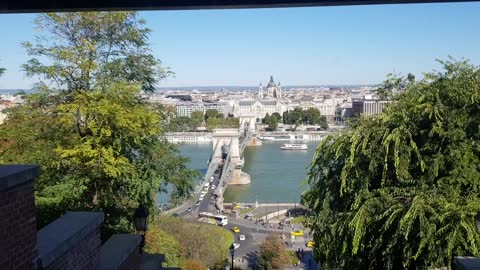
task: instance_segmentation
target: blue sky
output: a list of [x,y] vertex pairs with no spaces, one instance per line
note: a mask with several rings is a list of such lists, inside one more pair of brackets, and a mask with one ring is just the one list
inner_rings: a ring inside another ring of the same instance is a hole
[[[266,83],[271,74],[284,85],[341,84],[368,84],[382,82],[388,72],[406,73],[410,72],[420,77],[422,72],[440,68],[435,59],[445,59],[448,55],[470,59],[473,64],[480,64],[480,37],[478,30],[480,23],[480,3],[450,3],[437,4],[328,7],[299,8],[223,10],[185,11],[157,11],[141,12],[141,17],[145,18],[149,27],[153,30],[151,41],[153,53],[176,73],[176,77],[161,82],[158,86],[211,86],[226,85],[253,86],[261,82]],[[35,80],[25,76],[19,66],[29,58],[19,43],[33,40],[35,33],[33,23],[35,15],[29,14],[0,15],[0,33],[1,37],[0,64],[8,70],[0,80],[0,88],[29,88]]]

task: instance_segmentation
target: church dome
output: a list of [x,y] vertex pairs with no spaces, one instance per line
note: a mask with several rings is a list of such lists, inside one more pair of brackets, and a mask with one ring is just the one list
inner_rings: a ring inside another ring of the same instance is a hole
[[272,87],[276,87],[276,85],[274,81],[273,80],[273,75],[272,77],[271,75],[270,80],[267,86],[268,88]]

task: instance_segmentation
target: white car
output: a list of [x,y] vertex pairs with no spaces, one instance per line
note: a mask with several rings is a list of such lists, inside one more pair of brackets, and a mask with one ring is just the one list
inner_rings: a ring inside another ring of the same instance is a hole
[[199,199],[199,201],[202,201],[204,198],[204,196],[200,196]]
[[203,190],[200,192],[201,196],[204,196],[207,192],[208,191]]
[[213,182],[214,181],[214,177],[212,175],[209,180],[211,182]]
[[245,235],[239,235],[239,240],[241,241],[245,240]]
[[240,244],[238,243],[233,243],[233,245],[234,249],[238,249],[240,246]]
[[195,203],[196,206],[200,205],[200,200]]
[[212,185],[211,188],[213,190],[217,187],[214,185]]

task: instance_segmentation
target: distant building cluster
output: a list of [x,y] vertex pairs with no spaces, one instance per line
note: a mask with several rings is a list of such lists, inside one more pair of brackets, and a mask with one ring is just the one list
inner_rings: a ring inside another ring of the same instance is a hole
[[215,109],[226,116],[231,115],[235,117],[247,116],[254,117],[259,121],[268,114],[277,113],[281,114],[299,107],[303,109],[316,108],[326,117],[329,122],[337,122],[342,121],[346,118],[361,114],[366,115],[374,115],[382,112],[388,102],[380,100],[373,95],[374,87],[367,86],[349,87],[283,87],[271,76],[266,86],[260,82],[258,89],[229,89],[205,89],[199,90],[193,89],[183,90],[177,89],[158,91],[148,97],[151,102],[158,102],[175,108],[177,116],[191,116],[191,112],[198,111],[205,112],[209,109]]
[[[192,112],[199,111],[204,113],[210,109],[214,109],[226,116],[240,117],[244,116],[253,117],[260,121],[268,114],[278,113],[282,116],[284,112],[293,110],[298,107],[303,109],[314,108],[318,109],[322,115],[326,117],[329,122],[341,122],[350,117],[361,115],[371,116],[381,113],[389,102],[376,97],[374,93],[375,88],[370,86],[322,87],[317,86],[307,87],[283,87],[271,77],[265,87],[261,82],[257,88],[238,87],[238,91],[231,86],[228,90],[224,88],[219,89],[204,87],[200,90],[194,89],[164,89],[142,96],[150,102],[162,104],[173,109],[177,116],[191,117]],[[0,93],[0,124],[6,120],[4,109],[23,103],[22,97],[14,94],[4,94]]]
[[21,97],[17,95],[7,94],[0,94],[0,124],[3,124],[6,119],[7,116],[4,110],[15,106],[24,102],[24,101]]

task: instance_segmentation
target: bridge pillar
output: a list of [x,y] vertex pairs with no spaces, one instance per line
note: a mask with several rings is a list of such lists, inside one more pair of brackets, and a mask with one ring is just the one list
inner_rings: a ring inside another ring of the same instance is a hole
[[242,185],[251,183],[251,179],[249,174],[242,171],[241,172],[241,168],[235,168],[235,170],[234,170],[230,180],[228,183],[228,184],[233,185]]
[[240,129],[239,127],[240,132],[242,132],[246,130],[250,133],[253,134],[255,133],[256,126],[255,125],[256,119],[254,115],[243,115],[239,117],[240,125]]
[[222,147],[225,149],[226,146],[229,154],[230,154],[231,160],[237,162],[239,158],[239,138],[240,134],[237,129],[227,128],[222,129],[213,129],[213,137],[212,141],[213,149],[213,157],[218,160],[222,159]]

